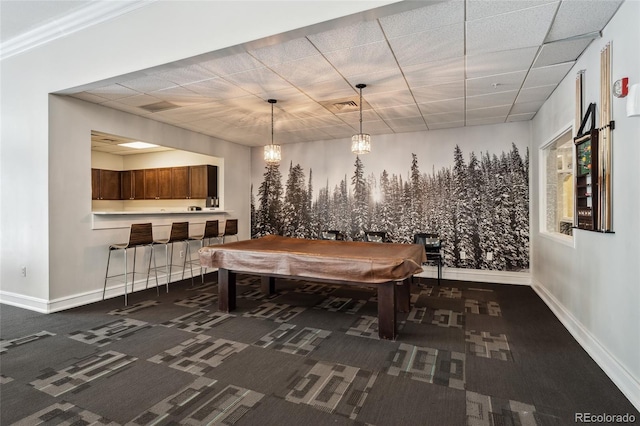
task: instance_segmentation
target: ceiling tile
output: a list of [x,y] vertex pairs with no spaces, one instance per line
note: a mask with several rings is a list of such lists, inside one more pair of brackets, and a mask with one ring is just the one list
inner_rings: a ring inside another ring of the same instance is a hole
[[434,130],[451,128],[455,128],[464,127],[464,121],[460,120],[462,121],[446,122],[430,124],[429,127],[430,130]]
[[507,13],[522,9],[525,9],[542,5],[550,2],[558,3],[558,0],[494,0],[490,1],[484,0],[466,0],[466,19],[469,21]]
[[366,92],[366,89],[363,89],[363,94],[366,101],[375,108],[385,108],[406,105],[415,103],[413,96],[409,90],[400,90],[391,92],[377,93],[370,93]]
[[179,86],[178,87],[174,87],[157,91],[150,92],[149,94],[155,98],[172,103],[184,105],[184,104],[201,103],[210,101],[212,99]]
[[573,66],[575,62],[569,62],[550,66],[532,69],[529,73],[524,83],[523,87],[535,87],[555,84],[556,85],[560,82]]
[[93,89],[87,91],[87,93],[98,96],[102,98],[110,100],[114,100],[130,96],[138,95],[141,93],[119,84],[112,84],[110,85],[101,87]]
[[387,108],[379,108],[376,110],[378,114],[382,119],[386,120],[391,119],[395,119],[407,117],[414,117],[421,116],[421,112],[415,104],[406,105],[398,106]]
[[503,92],[491,93],[485,95],[473,96],[467,97],[466,103],[466,107],[468,110],[505,105],[512,105],[519,91],[517,90]]
[[506,121],[506,116],[500,116],[498,117],[493,117],[474,119],[467,119],[465,123],[467,126],[482,125],[498,124],[503,123]]
[[359,23],[315,34],[312,34],[307,37],[317,49],[324,53],[347,49],[372,43],[384,41],[385,37],[377,21],[365,21]]
[[544,5],[467,22],[466,43],[467,54],[474,54],[527,47],[540,45],[544,39],[550,26],[557,8],[557,3],[550,3]]
[[[342,120],[345,123],[355,127],[356,129],[359,125],[359,112],[349,112],[347,113],[336,114],[336,116]],[[363,122],[365,123],[367,122],[380,121],[380,118],[377,113],[373,110],[363,110],[362,117]]]
[[361,83],[367,84],[367,87],[363,89],[363,92],[368,94],[385,92],[402,90],[406,90],[408,86],[399,68],[391,68],[382,71],[360,74],[352,76],[347,79],[353,87]]
[[569,1],[565,0],[560,5],[554,22],[545,41],[552,41],[559,40],[596,31],[600,31],[609,21],[622,2],[622,0],[594,1]]
[[98,95],[86,92],[82,92],[78,93],[74,93],[72,96],[78,99],[84,100],[90,102],[98,104],[103,103],[109,101],[109,99]]
[[435,114],[447,113],[452,112],[463,112],[465,108],[465,102],[464,98],[458,98],[449,100],[432,102],[426,103],[422,103],[418,104],[419,109],[425,116],[429,116]]
[[443,113],[427,115],[424,116],[428,126],[431,128],[432,125],[441,123],[458,122],[463,122],[465,117],[464,111],[462,110],[460,111]]
[[346,124],[343,123],[340,125],[318,128],[323,132],[335,138],[343,138],[350,137],[357,132],[354,128]]
[[241,72],[249,71],[250,70],[264,67],[264,65],[247,53],[241,53],[225,56],[200,63],[200,66],[220,76],[224,76]]
[[578,58],[587,46],[593,41],[593,37],[579,39],[554,42],[543,45],[533,65],[534,68],[574,61]]
[[389,68],[397,68],[397,63],[387,43],[385,42],[379,42],[357,47],[330,52],[325,55],[327,59],[343,76],[347,77],[364,73],[378,71]]
[[465,59],[461,57],[431,62],[430,63],[403,67],[405,77],[410,86],[414,87],[436,85],[458,81],[463,81],[465,77]]
[[413,126],[397,127],[393,127],[393,129],[392,129],[394,133],[407,133],[425,131],[429,130],[427,126],[423,123],[424,124]]
[[251,51],[249,53],[264,64],[268,66],[272,66],[312,56],[318,55],[319,51],[315,47],[307,38],[303,37]]
[[543,104],[543,101],[538,101],[534,102],[515,103],[509,114],[515,115],[513,114],[533,113],[537,112]]
[[522,103],[540,101],[545,101],[551,94],[555,89],[558,85],[552,85],[542,86],[538,87],[526,88],[521,89],[515,102]]
[[139,78],[122,82],[121,85],[141,93],[148,93],[154,91],[165,89],[178,86],[178,84],[162,78],[153,76],[147,76]]
[[160,99],[147,95],[135,95],[137,96],[132,96],[124,98],[118,99],[118,103],[134,107],[138,107],[155,103],[160,101]]
[[153,74],[153,77],[172,82],[178,85],[185,85],[218,77],[214,73],[198,65],[188,65],[190,66],[176,68],[171,70],[155,74]]
[[401,67],[446,59],[454,57],[462,57],[464,54],[464,25],[460,23],[433,30],[426,31],[388,40],[398,61]]
[[505,91],[519,90],[527,73],[526,71],[519,71],[521,72],[516,72],[471,79],[466,80],[466,90],[467,96],[475,96],[488,94]]
[[417,103],[419,104],[444,100],[454,99],[464,97],[464,82],[461,81],[438,85],[418,87],[412,89],[413,94]]
[[138,115],[147,116],[151,114],[150,112],[136,106],[128,105],[120,101],[127,98],[123,98],[114,101],[110,101],[102,103],[101,105],[130,113]]
[[529,69],[538,51],[538,46],[525,48],[501,51],[467,56],[466,61],[466,78],[476,78],[490,75],[501,74]]
[[227,81],[221,78],[217,78],[183,86],[189,90],[212,99],[230,99],[249,95],[247,94],[249,93],[238,86]]
[[326,81],[332,81],[344,79],[322,55],[316,55],[285,63],[271,66],[271,69],[287,81],[294,85],[302,87],[309,84],[313,84]]
[[266,68],[259,68],[243,72],[233,74],[225,76],[224,79],[240,87],[247,92],[255,94],[270,91],[289,88],[290,84],[288,83],[272,71]]
[[331,81],[301,86],[300,90],[316,101],[323,101],[342,98],[352,96],[356,94],[356,90],[347,82],[343,80],[336,81]]
[[486,118],[497,117],[502,117],[503,122],[511,108],[511,105],[504,105],[506,106],[501,106],[485,108],[469,110],[466,111],[466,121],[468,124],[470,120],[477,120]]
[[422,116],[417,117],[409,117],[394,119],[385,120],[388,125],[392,128],[396,128],[396,127],[400,128],[407,127],[426,126],[425,121]]
[[464,21],[464,2],[458,1],[440,2],[424,7],[380,18],[379,21],[386,35],[389,39],[425,31],[427,29],[433,29]]
[[526,113],[522,114],[510,114],[507,118],[506,122],[526,121],[530,120],[537,114],[535,113]]

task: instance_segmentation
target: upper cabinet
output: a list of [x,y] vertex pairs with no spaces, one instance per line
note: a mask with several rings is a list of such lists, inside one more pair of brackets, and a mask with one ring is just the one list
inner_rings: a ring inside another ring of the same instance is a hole
[[144,170],[129,170],[121,172],[122,186],[122,199],[124,200],[145,199],[145,187]]
[[121,200],[121,172],[119,171],[96,169],[92,169],[92,199],[99,200]]
[[145,191],[144,199],[172,199],[171,186],[172,168],[157,168],[155,169],[144,169]]
[[133,170],[116,171],[96,169],[92,169],[92,199],[115,200],[164,199],[201,199],[218,196],[217,185],[217,166],[207,165],[189,166]]
[[210,165],[202,165],[200,166],[190,166],[190,198],[195,199],[204,199],[208,197],[217,198],[218,196],[217,171],[217,167]]

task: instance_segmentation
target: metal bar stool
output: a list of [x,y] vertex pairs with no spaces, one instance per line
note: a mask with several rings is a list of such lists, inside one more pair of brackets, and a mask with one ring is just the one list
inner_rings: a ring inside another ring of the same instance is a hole
[[225,222],[225,227],[224,232],[219,236],[222,237],[222,242],[225,243],[226,241],[226,237],[229,236],[235,236],[238,241],[238,235],[237,237],[238,229],[238,220],[236,219],[227,219]]
[[[125,307],[128,303],[127,288],[128,284],[127,279],[128,272],[127,267],[127,250],[133,248],[134,250],[132,276],[132,286],[131,291],[133,294],[135,279],[135,267],[137,251],[137,247],[152,247],[153,240],[151,223],[146,223],[142,224],[132,224],[130,230],[129,242],[124,243],[113,244],[109,246],[109,251],[103,290],[103,301],[106,294],[107,279],[119,276],[124,276],[125,300]],[[109,275],[109,267],[112,252],[118,250],[122,250],[124,254],[124,274]],[[149,259],[149,265],[147,273],[147,286],[149,277],[152,254],[152,252]],[[156,273],[156,287],[158,287],[157,271]],[[154,270],[155,268],[155,257],[154,259]]]
[[419,244],[424,246],[427,257],[427,261],[425,263],[435,264],[437,268],[437,280],[439,286],[442,278],[442,271],[443,261],[441,251],[442,245],[442,241],[437,233],[418,233],[414,235],[414,244]]
[[[200,241],[202,249],[205,244],[205,240],[207,240],[207,245],[210,245],[212,238],[220,239],[219,226],[219,220],[212,220],[210,221],[206,221],[204,229],[202,233],[191,236],[189,238],[190,241]],[[203,273],[204,269],[200,263],[199,259],[195,260],[191,260],[191,257],[189,261],[190,263],[197,262],[200,266],[200,271],[202,283],[204,283],[204,277]]]
[[[164,266],[167,278],[166,287],[167,293],[172,274],[173,258],[174,247],[175,243],[183,243],[185,248],[185,254],[182,269],[182,279],[184,279],[185,269],[186,269],[187,259],[190,258],[189,241],[189,237],[188,232],[189,222],[174,222],[171,226],[170,236],[166,239],[154,239],[152,245],[152,255],[154,258],[154,269],[155,267],[155,251],[154,247],[157,245],[164,245],[166,262]],[[193,285],[193,271],[191,267],[191,279]],[[171,250],[169,250],[169,245],[171,245]]]

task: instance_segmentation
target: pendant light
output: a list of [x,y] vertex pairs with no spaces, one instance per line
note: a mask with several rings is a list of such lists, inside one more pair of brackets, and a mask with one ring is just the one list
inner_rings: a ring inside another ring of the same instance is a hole
[[351,151],[355,154],[365,154],[371,152],[371,138],[369,134],[363,133],[362,128],[362,89],[366,87],[366,84],[357,84],[355,87],[359,89],[360,93],[360,132],[352,137],[352,142]]
[[278,165],[281,160],[281,145],[274,145],[274,105],[278,101],[274,99],[268,99],[267,102],[271,104],[271,144],[264,146],[264,158],[265,162],[269,165]]

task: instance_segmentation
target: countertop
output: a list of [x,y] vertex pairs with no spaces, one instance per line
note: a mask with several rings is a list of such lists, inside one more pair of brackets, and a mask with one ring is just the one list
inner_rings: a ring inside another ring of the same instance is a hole
[[169,209],[171,210],[151,211],[93,211],[92,214],[95,215],[165,215],[188,214],[222,214],[231,212],[232,211],[217,209],[204,208],[198,211],[179,210]]

